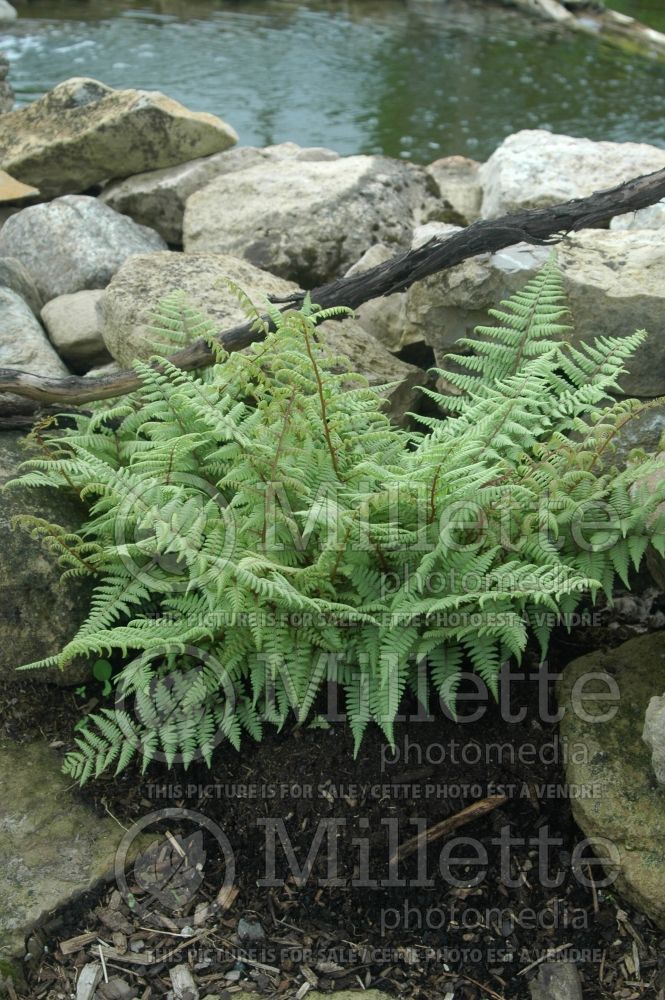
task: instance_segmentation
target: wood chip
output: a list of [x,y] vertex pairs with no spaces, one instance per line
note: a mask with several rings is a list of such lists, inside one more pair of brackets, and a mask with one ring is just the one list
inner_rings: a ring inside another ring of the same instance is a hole
[[98,939],[96,932],[86,932],[60,942],[59,947],[63,955],[69,955],[78,952]]
[[83,966],[77,980],[76,989],[76,1000],[92,1000],[98,985],[101,981],[103,976],[102,965],[98,962],[91,962]]
[[199,992],[188,965],[182,964],[170,968],[169,973],[173,989],[174,1000],[199,1000]]

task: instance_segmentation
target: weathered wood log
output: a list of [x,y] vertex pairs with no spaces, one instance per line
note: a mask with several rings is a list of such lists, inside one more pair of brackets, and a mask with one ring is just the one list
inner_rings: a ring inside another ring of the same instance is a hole
[[[480,254],[495,252],[520,242],[554,245],[570,233],[584,228],[604,226],[613,216],[638,210],[665,198],[665,168],[584,198],[576,199],[547,208],[512,214],[495,220],[480,220],[444,239],[434,238],[419,248],[401,253],[382,264],[363,272],[331,282],[312,291],[312,301],[323,308],[342,305],[355,309],[368,300],[406,290],[416,282]],[[139,388],[140,382],[132,370],[98,378],[74,376],[55,378],[4,368],[0,372],[0,392],[11,392],[44,403],[79,404],[120,396]],[[204,340],[198,340],[170,357],[170,361],[185,371],[205,367],[212,363],[212,352]],[[260,338],[247,322],[218,334],[218,339],[228,351],[240,349]],[[301,293],[286,302],[285,308],[297,307],[305,296]]]

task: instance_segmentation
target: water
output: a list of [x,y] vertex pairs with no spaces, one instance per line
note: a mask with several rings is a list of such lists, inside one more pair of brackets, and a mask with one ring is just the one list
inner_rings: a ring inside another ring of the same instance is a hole
[[[645,141],[665,147],[665,64],[629,57],[591,37],[566,32],[475,0],[265,0],[146,0],[138,6],[121,0],[15,0],[21,20],[4,28],[0,48],[12,61],[11,79],[22,105],[71,75],[92,76],[114,87],[158,88],[196,110],[213,111],[235,126],[242,143],[264,145],[291,139],[304,145],[327,145],[344,154],[379,152],[423,162],[456,152],[484,160],[506,136],[519,129],[541,127],[596,139]],[[617,0],[617,7],[656,23],[660,0]]]

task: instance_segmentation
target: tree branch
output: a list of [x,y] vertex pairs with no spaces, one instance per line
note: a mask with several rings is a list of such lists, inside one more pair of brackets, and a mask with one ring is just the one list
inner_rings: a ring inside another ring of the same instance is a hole
[[[547,208],[512,214],[495,220],[480,220],[443,240],[435,238],[417,249],[401,253],[370,270],[331,282],[312,291],[312,301],[323,308],[342,305],[355,309],[368,300],[406,290],[416,282],[479,254],[494,252],[522,241],[538,244],[555,244],[573,231],[601,226],[614,216],[638,210],[665,198],[665,168],[592,195]],[[76,376],[53,378],[11,369],[0,369],[0,392],[11,392],[44,403],[78,404],[120,396],[138,388],[141,384],[133,371],[124,371],[95,379]],[[206,367],[213,362],[212,351],[202,339],[171,356],[170,361],[184,370]],[[251,328],[250,321],[218,334],[218,340],[229,351],[238,350],[261,338]],[[294,295],[287,307],[297,307],[304,295]]]

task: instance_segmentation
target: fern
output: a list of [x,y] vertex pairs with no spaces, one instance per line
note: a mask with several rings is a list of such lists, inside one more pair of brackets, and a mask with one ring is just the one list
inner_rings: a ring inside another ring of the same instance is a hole
[[[450,415],[423,419],[424,433],[396,430],[385,415],[383,395],[327,350],[317,334],[320,321],[346,310],[320,311],[308,299],[298,312],[267,307],[276,331],[269,333],[251,303],[238,296],[266,338],[245,352],[229,355],[216,348],[216,363],[202,373],[186,373],[167,361],[134,365],[142,388],[111,407],[101,405],[66,429],[40,426],[33,435],[38,452],[11,486],[74,489],[90,508],[87,521],[75,534],[34,518],[24,523],[44,540],[67,574],[92,576],[95,586],[87,619],[58,657],[29,667],[116,654],[116,702],[83,719],[64,769],[81,782],[139,759],[143,769],[154,759],[210,762],[220,740],[261,739],[264,724],[305,723],[327,683],[341,684],[356,750],[370,721],[377,723],[390,741],[402,696],[425,668],[437,694],[452,711],[463,667],[469,663],[495,692],[501,664],[509,657],[519,660],[532,634],[546,652],[553,618],[569,617],[585,593],[611,592],[617,575],[624,583],[651,540],[662,552],[664,520],[658,513],[665,486],[649,492],[638,484],[659,465],[643,455],[620,471],[611,464],[617,436],[647,404],[611,399],[625,364],[645,337],[601,338],[580,348],[569,344],[561,279],[553,260],[525,288],[492,313],[499,325],[480,328],[445,374],[460,395],[430,394]],[[191,336],[213,337],[212,325],[176,292],[158,306],[151,329],[164,351],[183,346]]]

